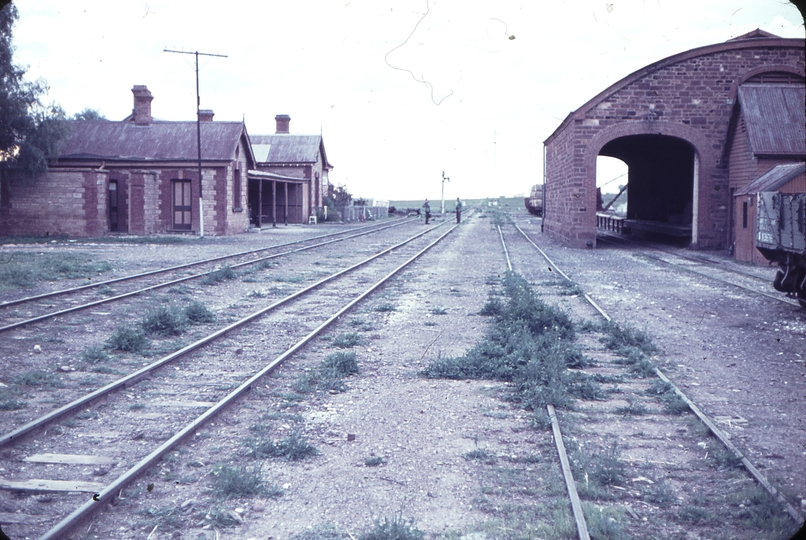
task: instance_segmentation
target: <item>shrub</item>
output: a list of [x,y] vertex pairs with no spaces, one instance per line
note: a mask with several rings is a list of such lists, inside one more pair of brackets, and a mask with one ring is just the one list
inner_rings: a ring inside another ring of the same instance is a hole
[[296,431],[292,431],[286,438],[276,441],[270,439],[250,438],[245,440],[245,443],[248,447],[248,455],[258,459],[262,459],[268,457],[280,457],[290,461],[300,461],[314,455],[318,455],[319,451],[314,447],[308,443],[300,433]]
[[202,278],[202,283],[206,285],[214,285],[224,281],[236,279],[237,275],[230,266],[224,266],[214,271],[210,272]]
[[19,374],[11,380],[14,384],[39,387],[46,386],[58,388],[64,386],[57,375],[47,372],[39,370],[35,370]]
[[341,348],[348,348],[353,347],[361,343],[361,337],[358,333],[354,332],[349,332],[351,333],[342,334],[338,336],[334,339],[332,343],[334,347]]
[[82,352],[80,356],[81,360],[87,363],[92,364],[98,364],[96,363],[107,361],[109,357],[104,348],[100,346],[90,346]]
[[124,327],[117,327],[113,332],[112,336],[108,339],[106,343],[109,348],[113,350],[128,352],[139,352],[145,349],[148,345],[148,341],[143,330]]
[[175,306],[159,306],[159,307],[147,313],[141,321],[141,326],[147,335],[170,336],[181,335],[185,328],[187,321],[183,312]]
[[212,490],[221,497],[262,496],[276,497],[281,495],[282,491],[275,487],[266,485],[262,476],[262,466],[258,465],[252,467],[244,466],[236,466],[220,465],[213,472],[213,481]]
[[183,312],[185,318],[192,323],[196,324],[207,323],[215,322],[215,315],[202,302],[195,301],[185,306]]
[[378,456],[371,456],[364,459],[364,465],[368,467],[376,467],[381,465],[385,463],[385,458]]
[[401,514],[397,514],[390,520],[385,517],[382,521],[376,520],[373,530],[359,536],[359,540],[422,540],[425,536],[424,532],[416,528],[413,519],[407,521],[403,519]]

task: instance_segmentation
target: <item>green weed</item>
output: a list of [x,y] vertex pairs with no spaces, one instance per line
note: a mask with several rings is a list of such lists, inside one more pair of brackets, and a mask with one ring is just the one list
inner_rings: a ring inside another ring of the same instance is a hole
[[266,484],[263,478],[261,465],[251,466],[236,466],[222,465],[215,468],[212,474],[213,478],[212,491],[221,498],[248,496],[268,496],[275,497],[281,494],[277,488]]
[[80,359],[84,362],[91,364],[95,364],[109,360],[109,356],[103,346],[91,346],[86,349],[80,354]]
[[123,327],[118,326],[113,332],[112,336],[107,340],[106,345],[112,350],[128,352],[140,352],[146,349],[149,345],[149,341],[142,329]]
[[391,520],[385,517],[381,520],[376,520],[372,530],[359,536],[359,540],[421,540],[425,538],[425,533],[417,528],[413,519],[407,521],[402,518],[402,512],[393,516]]
[[380,312],[391,312],[396,311],[396,310],[395,306],[389,303],[381,303],[375,307],[375,311]]
[[360,344],[361,342],[361,337],[358,333],[352,332],[350,333],[342,334],[333,339],[332,346],[339,348],[350,348]]
[[430,309],[430,313],[433,315],[445,315],[449,312],[446,308],[442,307],[434,307]]
[[63,387],[63,384],[59,377],[55,374],[39,370],[32,370],[34,371],[25,372],[18,375],[11,380],[12,383],[19,385],[38,387],[46,387],[59,388]]
[[256,438],[248,438],[244,442],[248,449],[247,454],[256,459],[263,459],[269,457],[283,458],[288,461],[300,461],[312,456],[318,455],[319,451],[305,440],[305,439],[298,431],[292,431],[286,438],[276,441],[270,439]]
[[385,458],[378,456],[372,456],[364,459],[364,465],[368,467],[376,467],[381,465],[386,462]]
[[42,281],[56,281],[64,279],[82,279],[91,278],[108,271],[113,267],[109,263],[95,260],[90,256],[77,253],[13,253],[0,257],[0,287],[18,287],[29,288]]
[[27,407],[27,402],[21,401],[14,399],[7,399],[0,402],[0,410],[6,411],[10,411],[19,410]]
[[450,358],[440,358],[430,363],[422,373],[425,377],[456,379],[488,379],[512,382],[517,389],[512,399],[528,410],[536,410],[548,404],[562,406],[568,404],[571,383],[567,368],[580,365],[585,361],[573,345],[574,333],[573,324],[567,315],[540,300],[523,277],[509,271],[504,278],[506,301],[499,300],[491,295],[489,314],[495,314],[495,323],[484,340],[460,357]]
[[233,269],[229,266],[224,266],[207,274],[202,278],[201,283],[205,285],[215,285],[219,283],[237,278],[237,275]]
[[184,307],[183,312],[186,319],[192,323],[197,324],[210,323],[215,321],[215,314],[210,310],[202,302],[194,301]]
[[187,322],[185,315],[181,309],[173,305],[166,306],[162,305],[148,312],[141,321],[141,327],[147,335],[154,336],[175,336],[180,335],[184,332]]
[[626,416],[638,416],[647,414],[649,411],[645,404],[638,401],[632,397],[628,397],[628,405],[621,407],[615,409],[614,413]]

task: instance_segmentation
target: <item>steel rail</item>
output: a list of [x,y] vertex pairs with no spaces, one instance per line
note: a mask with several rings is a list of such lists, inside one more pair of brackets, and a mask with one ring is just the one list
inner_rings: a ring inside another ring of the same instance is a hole
[[719,278],[708,274],[704,272],[700,272],[691,268],[665,260],[661,258],[643,252],[644,257],[651,259],[693,274],[708,278],[723,284],[728,285],[753,294],[770,298],[777,301],[799,307],[801,305],[796,301],[792,300],[782,295],[776,295],[762,291],[760,291]]
[[102,490],[66,517],[59,523],[40,537],[40,540],[48,540],[62,538],[90,514],[103,506],[105,502],[112,500],[117,492],[125,487],[180,442],[233,402],[256,383],[259,379],[272,372],[287,359],[327,328],[342,315],[432,248],[456,228],[458,223],[446,231],[439,237],[351,301],[319,326],[243,383],[224,398],[194,420]]
[[[517,224],[514,224],[515,227],[533,247],[538,250],[541,254],[549,263],[551,265],[549,269],[552,267],[568,282],[576,285],[577,284],[557,266],[540,247],[535,244]],[[588,302],[609,322],[611,319],[588,294],[583,292],[583,295]]]
[[266,313],[319,287],[324,284],[358,268],[432,231],[441,225],[437,225],[415,235],[370,257],[326,277],[315,283],[277,301],[272,304],[249,315],[150,364],[130,374],[76,399],[10,432],[0,436],[0,447],[6,445],[22,436],[42,427],[51,422],[117,389],[133,384],[155,370],[193,351],[258,318]]
[[[804,516],[792,506],[789,502],[746,457],[728,438],[726,434],[704,413],[657,367],[653,366],[656,374],[661,380],[669,384],[675,393],[686,403],[689,408],[708,428],[715,437],[722,442],[725,447],[734,454],[736,458],[740,460],[746,469],[757,482],[777,501],[781,504],[788,515],[798,524],[804,523]],[[552,264],[543,251],[516,225],[521,234]],[[592,304],[607,320],[611,321],[610,317],[586,295],[585,296]]]
[[[547,412],[551,422],[553,436],[557,450],[566,487],[571,504],[572,510],[578,533],[579,540],[590,540],[589,532],[571,468],[555,409],[552,404],[547,404]],[[511,263],[500,226],[499,225],[498,230],[500,239],[506,255],[507,265],[510,272],[514,271]],[[560,271],[563,276],[568,279],[566,275]],[[554,262],[549,263],[554,267]]]
[[[0,302],[0,309],[10,306],[57,296],[110,284],[117,283],[181,269],[219,261],[224,259],[242,256],[296,244],[313,240],[317,240],[343,234],[351,231],[342,231],[274,245],[211,258],[183,264],[120,277],[84,285],[77,287],[59,290],[28,297]],[[374,232],[401,225],[409,220],[403,217],[399,222],[381,227],[369,225],[355,229],[360,230],[374,228]]]
[[[170,286],[209,275],[218,270],[210,271],[183,277],[113,296],[42,315],[0,327],[0,333],[30,324],[69,313],[112,302],[161,288]],[[288,255],[346,240],[375,233],[400,224],[400,223],[394,225],[354,234],[283,252],[231,265],[230,268],[238,268],[258,263],[263,261]],[[254,252],[262,251],[282,246],[274,246],[270,248],[265,248]],[[300,242],[292,242],[291,244]]]
[[[671,250],[634,239],[628,239],[624,237],[600,231],[597,231],[597,239],[616,244],[620,242],[624,245],[634,244],[641,247],[654,250],[697,263],[709,265],[717,267],[720,262],[703,257],[699,258],[675,252]],[[758,280],[767,283],[770,281],[768,278],[726,267],[720,267],[721,270],[741,276]]]

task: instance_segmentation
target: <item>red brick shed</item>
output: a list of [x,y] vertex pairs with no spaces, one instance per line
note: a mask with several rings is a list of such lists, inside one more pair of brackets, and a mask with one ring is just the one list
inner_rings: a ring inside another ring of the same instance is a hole
[[803,86],[805,41],[801,39],[785,39],[758,30],[726,42],[694,49],[661,60],[631,74],[612,85],[570,114],[545,142],[545,171],[544,230],[563,239],[571,246],[596,246],[596,158],[601,155],[620,159],[628,165],[627,223],[638,229],[659,231],[684,236],[693,248],[727,248],[730,242],[732,212],[729,134],[740,87],[750,84],[777,84]]

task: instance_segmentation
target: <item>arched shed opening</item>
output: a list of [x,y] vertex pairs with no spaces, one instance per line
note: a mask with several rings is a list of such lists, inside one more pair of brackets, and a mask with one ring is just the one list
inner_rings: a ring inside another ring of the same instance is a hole
[[676,137],[655,134],[624,136],[613,140],[604,145],[599,154],[619,159],[628,165],[626,224],[633,235],[691,242],[695,154],[694,149],[688,142]]

